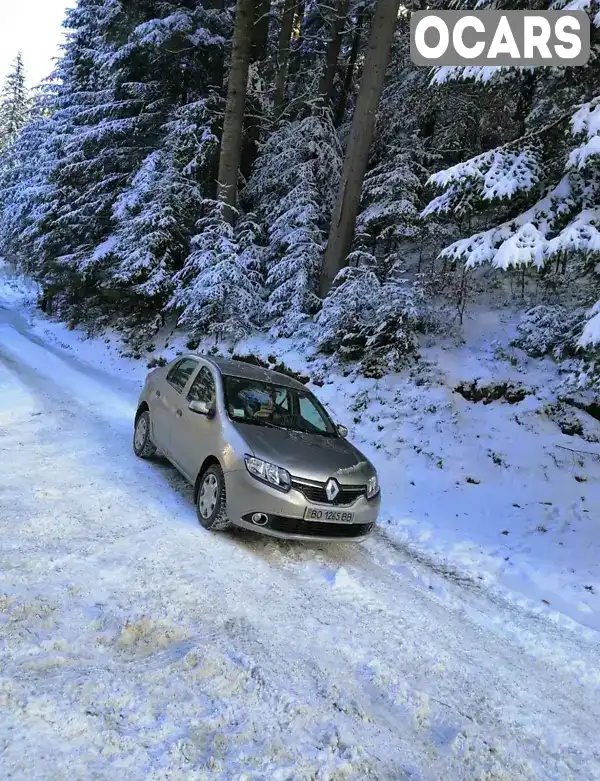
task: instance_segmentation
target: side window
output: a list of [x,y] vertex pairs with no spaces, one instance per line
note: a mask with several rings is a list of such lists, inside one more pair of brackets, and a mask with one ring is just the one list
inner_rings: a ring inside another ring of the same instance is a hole
[[181,394],[191,375],[198,365],[198,361],[191,359],[183,359],[175,364],[167,375],[167,382],[176,390]]
[[207,403],[209,406],[213,404],[216,394],[216,389],[214,379],[209,369],[204,366],[200,370],[193,383],[188,394],[188,401],[201,401]]
[[328,431],[328,427],[326,422],[309,397],[300,396],[299,401],[301,418],[319,431]]
[[278,392],[278,393],[275,399],[275,405],[281,409],[289,412],[289,394],[287,390],[283,389]]

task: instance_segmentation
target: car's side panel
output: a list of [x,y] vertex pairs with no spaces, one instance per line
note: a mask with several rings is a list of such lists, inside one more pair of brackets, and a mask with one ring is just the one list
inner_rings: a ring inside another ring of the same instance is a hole
[[221,422],[217,410],[210,416],[200,414],[189,409],[189,393],[196,379],[203,368],[209,372],[216,387],[214,370],[208,364],[202,363],[194,374],[189,385],[186,389],[184,397],[180,399],[180,403],[172,425],[172,453],[191,482],[194,482],[203,463],[208,456],[214,456],[218,458],[224,447]]
[[161,451],[165,452],[165,443],[161,441],[160,431],[157,428],[156,423],[157,411],[160,400],[160,396],[156,392],[161,382],[166,374],[166,369],[162,367],[152,371],[147,377],[138,405],[141,406],[143,402],[147,405],[150,412],[151,436],[153,442]]
[[156,437],[156,444],[166,453],[171,454],[171,430],[174,417],[178,394],[176,390],[169,385],[166,381],[162,381],[157,387],[154,394],[154,406],[152,412],[153,430]]
[[185,404],[185,396],[199,367],[199,361],[198,366],[193,370],[181,393],[167,380],[169,367],[156,382],[151,393],[152,402],[150,408],[155,443],[182,472],[183,470],[174,448],[173,428],[176,420],[182,415]]

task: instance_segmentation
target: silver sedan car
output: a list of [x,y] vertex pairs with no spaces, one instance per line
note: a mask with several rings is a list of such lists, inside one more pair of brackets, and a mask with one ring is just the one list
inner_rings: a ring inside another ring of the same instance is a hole
[[276,537],[309,540],[364,540],[376,523],[381,498],[376,470],[366,457],[345,439],[348,432],[343,426],[335,425],[321,403],[301,383],[288,376],[239,361],[186,354],[164,367],[155,369],[147,376],[135,416],[134,451],[140,457],[150,457],[159,449],[193,485],[199,521],[208,529],[223,530],[232,524]]

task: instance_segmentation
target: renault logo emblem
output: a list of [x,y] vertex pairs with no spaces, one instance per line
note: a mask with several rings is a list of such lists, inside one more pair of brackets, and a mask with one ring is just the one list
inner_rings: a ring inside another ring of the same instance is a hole
[[339,485],[335,479],[331,478],[326,484],[325,489],[326,494],[329,501],[333,502],[338,495],[340,491]]

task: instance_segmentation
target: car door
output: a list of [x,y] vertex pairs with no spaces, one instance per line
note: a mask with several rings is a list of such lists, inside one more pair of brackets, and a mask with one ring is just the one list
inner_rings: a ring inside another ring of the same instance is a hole
[[[219,437],[220,427],[215,417],[216,413],[216,386],[215,379],[211,370],[207,365],[202,365],[194,378],[185,398],[180,397],[181,405],[181,414],[176,413],[176,421],[172,432],[174,456],[181,468],[192,481],[194,481],[205,459],[209,455],[219,456]],[[190,401],[204,402],[211,412],[207,415],[189,410]]]
[[159,383],[155,389],[151,407],[151,412],[153,436],[156,445],[168,455],[172,455],[172,431],[177,415],[177,410],[183,406],[182,395],[192,375],[199,365],[199,361],[191,358],[183,358],[172,366],[163,382]]

